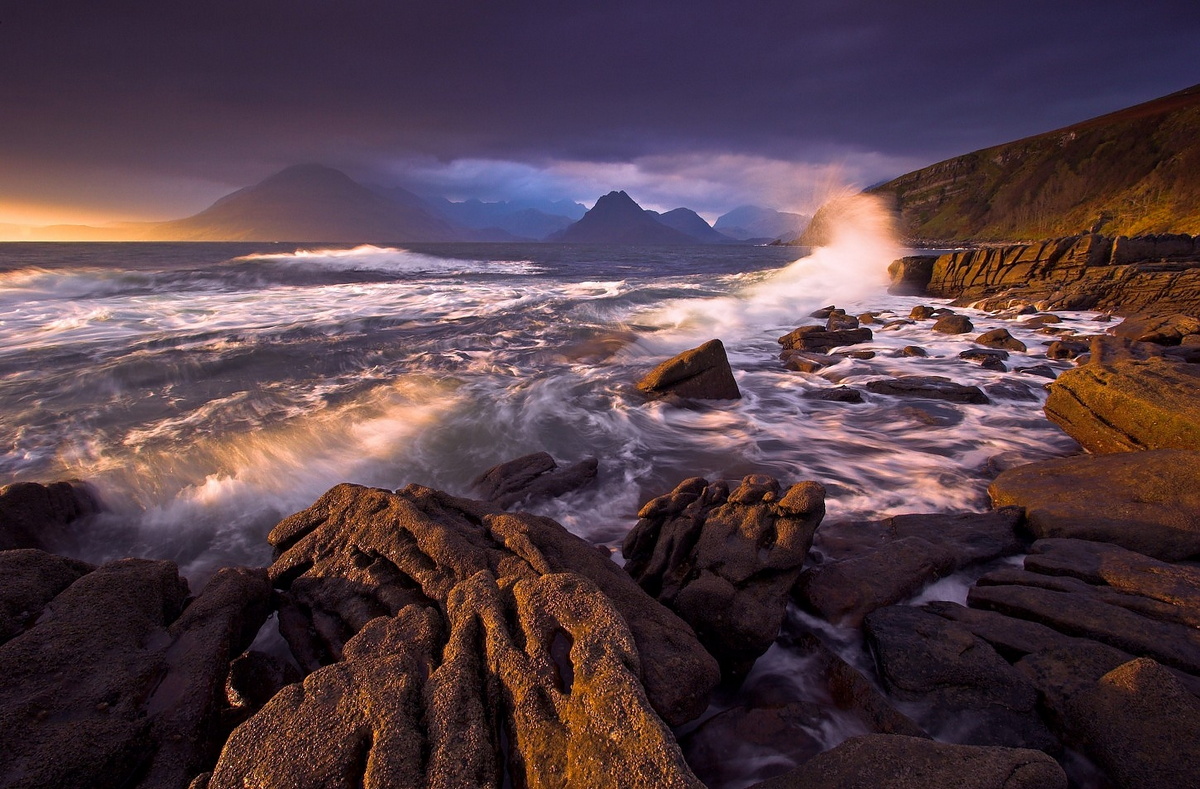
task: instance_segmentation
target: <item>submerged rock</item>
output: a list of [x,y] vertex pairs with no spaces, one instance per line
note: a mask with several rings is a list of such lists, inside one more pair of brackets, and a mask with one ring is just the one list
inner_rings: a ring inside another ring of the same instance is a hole
[[975,386],[959,384],[940,376],[919,376],[914,375],[870,381],[865,384],[866,389],[872,393],[892,396],[926,398],[944,400],[952,402],[972,404],[986,404],[990,401],[984,392]]
[[785,350],[825,353],[836,347],[848,346],[871,341],[873,337],[872,330],[865,328],[830,330],[823,326],[803,326],[777,339]]
[[1144,452],[1062,458],[1021,466],[1001,473],[987,489],[995,506],[1017,505],[1025,509],[1027,527],[1037,538],[1070,537],[1111,543],[1169,562],[1200,555],[1200,453],[1181,450],[1160,450]]
[[709,483],[700,477],[686,480],[669,494],[651,500],[639,511],[639,522],[626,537],[622,548],[628,572],[647,593],[664,603],[692,626],[707,649],[717,657],[727,678],[740,679],[774,640],[782,624],[789,591],[800,571],[815,531],[824,514],[824,488],[816,482],[799,482],[783,492],[775,479],[762,475],[749,475],[732,492],[724,482]]
[[873,789],[878,786],[893,789],[1067,789],[1067,777],[1052,758],[1036,750],[944,744],[925,739],[893,735],[874,734],[851,738],[835,748],[819,755],[794,771],[754,785],[751,789]]
[[651,400],[672,396],[691,399],[740,399],[741,395],[729,364],[724,347],[719,339],[714,339],[665,361],[640,380],[636,387]]
[[472,487],[483,499],[505,509],[525,501],[555,497],[588,485],[597,475],[598,459],[589,458],[566,468],[559,468],[552,456],[545,452],[538,452],[520,457],[495,466],[486,471],[472,483]]

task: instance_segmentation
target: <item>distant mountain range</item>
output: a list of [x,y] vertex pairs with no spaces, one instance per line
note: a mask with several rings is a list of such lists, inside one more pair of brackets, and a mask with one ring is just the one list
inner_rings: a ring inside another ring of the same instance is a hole
[[[717,220],[745,235],[739,237],[720,232],[689,208],[679,208],[663,213],[643,209],[622,190],[601,197],[590,210],[572,201],[453,202],[440,197],[424,198],[398,186],[368,188],[335,169],[317,164],[292,166],[260,182],[227,195],[202,212],[183,219],[153,223],[126,223],[99,227],[62,225],[30,229],[0,225],[0,239],[118,241],[278,241],[360,243],[472,241],[548,241],[595,244],[650,244],[743,243],[748,239],[765,242],[778,237],[773,231],[792,232],[803,217],[750,206],[741,207]],[[741,224],[731,226],[730,216]]]
[[745,241],[769,242],[775,240],[790,241],[801,235],[809,224],[811,217],[794,213],[783,212],[757,205],[743,205],[719,217],[713,225],[714,229],[726,236]]
[[1048,238],[1092,231],[1114,236],[1168,232],[1200,234],[1200,85],[1168,96],[1060,129],[950,159],[901,176],[869,191],[894,196],[904,232],[912,239],[925,242],[972,241],[1010,241]]

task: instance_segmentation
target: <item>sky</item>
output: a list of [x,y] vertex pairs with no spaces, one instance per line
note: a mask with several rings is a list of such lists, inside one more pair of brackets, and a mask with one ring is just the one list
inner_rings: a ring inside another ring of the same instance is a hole
[[1200,4],[1193,0],[1000,0],[763,0],[755,2],[620,0],[152,0],[0,0],[0,223],[35,224],[172,219],[196,213],[221,196],[296,163],[317,162],[339,168],[365,184],[396,185],[453,199],[573,199],[588,205],[608,190],[623,189],[646,207],[666,210],[686,204],[711,219],[739,204],[808,211],[830,188],[866,186],[949,157],[1067,125],[1200,83]]

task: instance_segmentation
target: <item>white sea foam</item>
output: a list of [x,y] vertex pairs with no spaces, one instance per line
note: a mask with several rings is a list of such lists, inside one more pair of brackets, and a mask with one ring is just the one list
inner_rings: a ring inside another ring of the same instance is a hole
[[471,273],[515,275],[538,274],[542,269],[531,261],[483,260],[458,259],[425,254],[394,247],[379,247],[368,243],[346,249],[332,248],[302,249],[284,253],[257,253],[239,257],[234,261],[267,261],[300,267],[321,268],[343,271],[355,271],[420,275],[455,275]]

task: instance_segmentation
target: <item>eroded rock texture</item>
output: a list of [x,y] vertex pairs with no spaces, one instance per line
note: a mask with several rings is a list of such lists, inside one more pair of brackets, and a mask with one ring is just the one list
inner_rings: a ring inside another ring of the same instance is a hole
[[99,502],[94,493],[86,484],[76,481],[45,484],[29,482],[16,483],[0,488],[0,550],[27,548],[45,549],[60,538],[63,530],[71,521],[99,511]]
[[725,676],[734,679],[744,676],[756,658],[768,648],[779,631],[785,611],[788,592],[798,576],[817,527],[824,514],[824,488],[816,482],[799,482],[784,492],[777,481],[764,475],[749,475],[731,492],[725,483],[693,478],[683,482],[671,493],[649,501],[638,514],[640,519],[623,544],[627,572],[649,593],[690,623],[703,644],[720,662]]
[[538,452],[516,458],[488,469],[473,482],[473,487],[483,499],[505,509],[524,502],[555,497],[585,486],[595,479],[598,467],[597,459],[589,458],[565,468],[560,468],[551,455],[545,452]]
[[671,396],[690,399],[740,399],[741,395],[729,364],[724,347],[719,339],[714,339],[665,361],[637,382],[637,389],[652,400]]
[[698,787],[663,720],[679,724],[701,713],[719,672],[688,626],[640,590],[614,563],[549,519],[504,511],[413,485],[398,493],[340,484],[306,510],[278,524],[268,539],[282,551],[269,573],[285,597],[280,629],[311,674],[301,684],[287,687],[231,736],[209,786],[363,786],[496,787],[639,786]]

